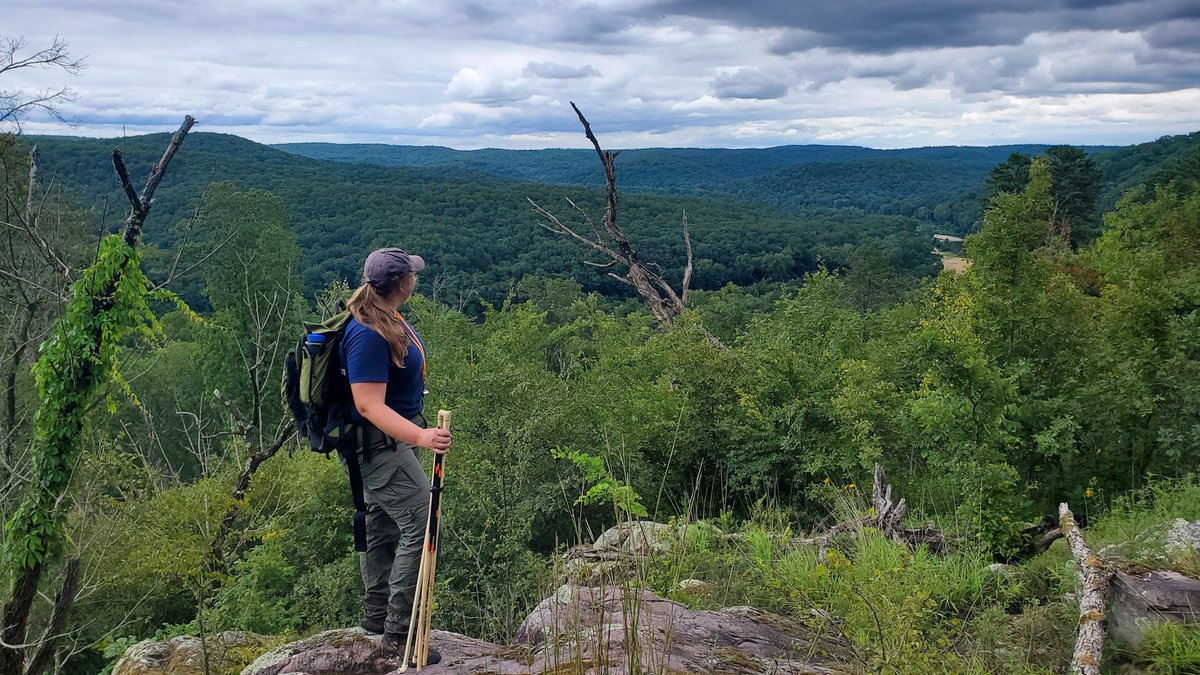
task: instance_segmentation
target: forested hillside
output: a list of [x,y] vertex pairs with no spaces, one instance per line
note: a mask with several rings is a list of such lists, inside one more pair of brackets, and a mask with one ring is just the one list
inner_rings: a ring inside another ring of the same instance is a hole
[[[580,219],[566,201],[568,197],[600,217],[602,179],[584,180],[591,168],[580,165],[582,185],[572,187],[516,182],[465,166],[437,166],[433,168],[385,167],[308,159],[230,136],[197,133],[174,169],[174,181],[162,189],[157,207],[160,218],[172,225],[148,233],[149,240],[166,250],[180,242],[180,227],[197,211],[204,218],[203,198],[209,184],[217,180],[233,181],[238,187],[270,190],[285,202],[302,250],[301,272],[309,294],[333,281],[356,278],[363,250],[393,242],[421,251],[433,262],[448,288],[470,291],[493,303],[504,299],[516,281],[528,275],[574,279],[584,288],[623,298],[627,288],[579,263],[579,249],[542,229],[527,197],[567,218]],[[929,254],[931,227],[913,219],[840,208],[788,208],[721,197],[672,196],[634,193],[623,198],[622,222],[645,255],[670,269],[680,269],[683,258],[682,218],[687,213],[697,260],[694,287],[713,290],[728,283],[741,284],[795,280],[823,265],[844,267],[854,246],[879,248],[895,267],[914,277],[935,272],[937,260]],[[80,202],[98,213],[120,196],[106,158],[113,141],[38,137],[45,171],[81,194]],[[118,142],[132,163],[149,164],[165,137],[145,136]],[[704,166],[704,161],[675,160],[673,180],[684,181],[683,166]],[[213,228],[202,225],[193,229],[193,243],[203,247]],[[587,155],[565,150],[556,156],[584,159]],[[625,185],[625,164],[621,164],[620,184]]]
[[[623,151],[618,161],[621,189],[629,191],[730,195],[746,202],[805,207],[851,207],[874,213],[897,213],[964,232],[979,218],[979,187],[990,169],[1013,153],[1040,154],[1048,145],[924,148],[882,150],[853,146],[802,145],[759,149],[632,149]],[[305,143],[273,146],[303,156],[355,163],[475,171],[501,177],[568,185],[594,185],[603,180],[593,152],[585,150],[484,150],[468,151],[408,146]]]
[[[837,164],[867,159],[919,160],[933,158],[959,162],[970,173],[981,175],[1013,152],[1041,153],[1048,145],[1016,145],[979,148],[920,148],[896,150],[880,150],[856,146],[818,145],[797,145],[758,149],[653,148],[621,150],[621,189],[697,193],[722,190],[732,183],[762,177],[784,169],[806,164]],[[303,156],[351,163],[414,167],[437,167],[450,171],[470,169],[500,177],[536,182],[594,185],[603,179],[592,150],[512,150],[490,149],[463,151],[440,147],[317,143],[276,144],[272,147]]]
[[[1029,144],[982,147],[936,147],[882,150],[853,146],[802,145],[759,149],[632,149],[623,151],[619,161],[622,190],[685,194],[734,196],[744,201],[786,206],[854,208],[873,213],[906,215],[953,233],[967,233],[980,223],[985,195],[983,184],[991,169],[1014,153],[1040,155],[1050,146]],[[429,168],[447,172],[469,171],[505,178],[568,185],[597,185],[603,178],[590,150],[484,150],[466,151],[414,146],[296,143],[272,146],[302,156],[350,163]],[[1111,209],[1121,194],[1149,178],[1154,168],[1195,152],[1200,143],[1196,133],[1123,148],[1093,146],[1085,148],[1101,171],[1101,198],[1097,215]]]

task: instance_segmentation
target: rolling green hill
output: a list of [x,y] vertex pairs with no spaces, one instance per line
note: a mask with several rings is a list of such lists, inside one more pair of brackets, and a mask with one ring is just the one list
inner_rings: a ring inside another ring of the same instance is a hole
[[[158,194],[147,238],[164,247],[176,243],[173,225],[184,221],[212,181],[231,180],[243,188],[261,188],[278,194],[287,205],[303,252],[304,283],[309,293],[336,279],[356,279],[364,253],[376,246],[396,243],[420,252],[432,262],[431,272],[478,290],[485,299],[499,302],[522,276],[573,277],[585,288],[620,297],[628,294],[625,286],[579,263],[579,248],[543,230],[525,197],[532,198],[566,218],[573,215],[565,199],[570,196],[598,216],[603,211],[598,188],[521,182],[465,168],[377,166],[306,158],[230,135],[196,133],[189,137]],[[787,208],[718,196],[680,196],[634,192],[622,198],[621,221],[645,258],[660,261],[668,271],[680,268],[685,254],[680,227],[685,210],[692,228],[697,264],[694,287],[712,289],[730,282],[741,284],[794,279],[824,263],[842,265],[855,245],[870,243],[883,250],[898,268],[919,276],[937,270],[929,249],[930,227],[910,218],[872,214],[853,209]],[[40,145],[43,171],[78,192],[84,205],[98,210],[122,203],[109,161],[112,140],[43,137],[27,139]],[[120,140],[132,171],[145,173],[161,151],[167,136],[160,134]],[[120,215],[110,212],[106,220],[113,225]]]
[[[355,279],[362,256],[375,245],[399,244],[429,255],[435,273],[496,303],[509,293],[514,282],[527,275],[575,278],[584,288],[623,298],[629,289],[580,262],[579,248],[544,231],[525,199],[529,197],[565,217],[574,216],[565,199],[570,196],[598,216],[602,213],[599,165],[592,150],[454,150],[439,147],[315,144],[262,145],[236,136],[198,132],[189,137],[160,192],[148,239],[164,248],[176,243],[174,225],[186,219],[210,183],[229,179],[242,188],[261,188],[278,194],[287,204],[303,252],[305,288],[309,293],[336,279]],[[695,287],[712,290],[730,282],[740,285],[794,279],[824,263],[838,267],[846,262],[853,247],[867,243],[883,250],[897,268],[918,276],[937,270],[927,239],[934,229],[966,233],[979,218],[983,183],[990,170],[1014,152],[1040,154],[1047,146],[937,147],[882,151],[855,146],[809,146],[740,150],[712,149],[644,149],[623,151],[616,162],[622,198],[621,221],[646,257],[660,261],[668,271],[681,268],[684,254],[680,225],[685,211],[691,224],[697,259]],[[122,146],[134,171],[146,171],[162,150],[165,134],[114,140],[30,136],[41,147],[44,172],[77,191],[83,204],[103,214],[122,202],[107,155],[115,142]],[[1091,148],[1102,178],[1100,208],[1107,211],[1125,189],[1200,152],[1200,132],[1123,148]],[[120,214],[107,213],[109,226]]]
[[[619,186],[626,191],[725,196],[782,206],[854,208],[873,213],[904,215],[956,232],[966,232],[980,217],[981,186],[992,168],[1013,153],[1042,154],[1048,145],[1014,145],[983,147],[928,147],[893,150],[880,150],[857,146],[799,145],[757,149],[633,149],[621,151],[617,164]],[[513,179],[565,185],[599,185],[603,179],[593,151],[585,149],[511,150],[490,149],[462,151],[439,147],[303,143],[272,146],[302,156],[350,163],[427,168],[444,172],[468,171]],[[1098,145],[1089,151],[1103,151]]]

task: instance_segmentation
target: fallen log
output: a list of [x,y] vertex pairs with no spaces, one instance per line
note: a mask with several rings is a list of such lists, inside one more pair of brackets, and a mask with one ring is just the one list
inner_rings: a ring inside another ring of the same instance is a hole
[[1107,620],[1105,609],[1109,585],[1115,571],[1088,548],[1066,502],[1059,505],[1060,528],[1066,537],[1076,562],[1078,578],[1081,586],[1080,598],[1080,618],[1074,655],[1072,661],[1071,672],[1080,675],[1100,675],[1103,648],[1107,635]]

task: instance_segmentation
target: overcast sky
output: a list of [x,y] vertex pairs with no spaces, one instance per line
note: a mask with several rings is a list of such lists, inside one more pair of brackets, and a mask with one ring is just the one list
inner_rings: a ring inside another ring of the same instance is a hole
[[186,112],[199,118],[198,130],[233,133],[262,142],[321,141],[520,148],[585,146],[568,101],[578,102],[606,147],[759,147],[800,143],[855,144],[884,148],[936,145],[1048,142],[1122,145],[1200,129],[1200,0],[916,0],[843,0],[811,2],[800,0],[491,0],[485,2],[425,0],[0,0],[1,36],[24,36],[32,47],[45,46],[59,34],[88,65],[77,77],[53,71],[16,71],[0,75],[0,90],[71,86],[78,98],[64,109],[79,125],[73,129],[33,118],[25,132],[114,136],[175,129]]

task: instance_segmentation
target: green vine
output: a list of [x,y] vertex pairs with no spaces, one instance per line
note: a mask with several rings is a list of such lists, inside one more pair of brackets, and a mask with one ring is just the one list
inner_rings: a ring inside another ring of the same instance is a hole
[[112,383],[117,391],[132,393],[117,369],[118,345],[129,336],[161,337],[161,327],[150,305],[154,301],[168,301],[191,313],[173,293],[154,290],[140,267],[141,252],[117,234],[104,238],[96,261],[73,285],[66,312],[42,346],[34,371],[38,393],[38,408],[34,419],[33,478],[20,507],[5,526],[4,560],[18,569],[31,569],[58,555],[65,539],[65,513],[60,504],[81,451],[80,441],[90,406],[104,386]]

